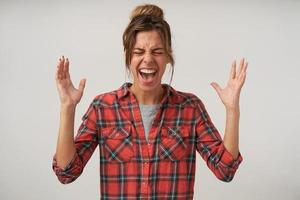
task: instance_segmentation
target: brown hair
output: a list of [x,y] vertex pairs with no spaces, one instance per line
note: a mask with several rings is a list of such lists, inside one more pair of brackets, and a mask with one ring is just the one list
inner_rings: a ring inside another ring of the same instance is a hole
[[132,11],[130,19],[131,20],[123,34],[123,43],[125,54],[125,58],[126,68],[129,69],[129,67],[132,55],[133,48],[135,44],[136,40],[136,36],[138,32],[145,31],[150,31],[154,30],[158,32],[160,36],[162,41],[169,60],[172,67],[172,71],[170,83],[172,80],[174,69],[174,59],[172,53],[171,36],[170,27],[168,23],[164,19],[164,14],[162,9],[155,5],[148,4],[138,6]]

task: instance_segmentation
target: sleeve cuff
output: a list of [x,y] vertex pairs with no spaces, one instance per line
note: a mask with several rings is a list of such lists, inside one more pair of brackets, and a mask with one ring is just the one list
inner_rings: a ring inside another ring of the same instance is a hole
[[53,160],[52,167],[57,176],[65,175],[71,172],[71,170],[72,170],[78,166],[79,166],[80,160],[79,156],[75,153],[72,159],[69,163],[68,165],[63,168],[58,166],[57,163],[56,154],[54,155]]
[[237,158],[234,158],[232,154],[227,150],[223,142],[221,146],[220,152],[222,152],[221,155],[220,163],[224,166],[230,168],[234,168],[234,169],[238,168],[239,164],[242,162],[243,158],[241,154],[240,153],[239,151],[238,156]]

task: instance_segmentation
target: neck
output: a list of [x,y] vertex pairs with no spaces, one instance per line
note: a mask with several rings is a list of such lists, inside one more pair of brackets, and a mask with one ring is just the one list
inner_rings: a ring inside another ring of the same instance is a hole
[[142,90],[138,88],[133,84],[130,88],[130,89],[137,99],[139,103],[140,104],[149,105],[154,104],[158,104],[160,103],[162,99],[164,94],[164,90],[161,84],[158,88],[154,89],[156,90],[146,91]]

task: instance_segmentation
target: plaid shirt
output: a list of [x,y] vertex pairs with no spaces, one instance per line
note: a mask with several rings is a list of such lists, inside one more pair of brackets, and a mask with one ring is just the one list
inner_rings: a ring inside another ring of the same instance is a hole
[[98,144],[100,152],[100,183],[101,199],[189,199],[193,199],[195,171],[196,149],[218,179],[227,182],[231,181],[242,159],[241,154],[235,160],[226,149],[219,133],[213,124],[201,100],[192,94],[177,91],[170,86],[163,84],[166,94],[161,102],[160,108],[153,122],[149,135],[149,141],[146,140],[139,105],[136,98],[129,89],[131,83],[125,83],[121,88],[115,91],[96,96],[82,119],[75,142],[77,152],[71,162],[63,169],[58,167],[55,155],[53,161],[53,169],[61,183],[67,184],[79,177]]

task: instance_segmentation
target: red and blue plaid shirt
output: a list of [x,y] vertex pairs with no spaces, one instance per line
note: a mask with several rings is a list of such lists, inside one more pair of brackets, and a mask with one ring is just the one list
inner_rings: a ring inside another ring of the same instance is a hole
[[63,169],[57,166],[55,155],[53,161],[53,168],[59,180],[64,184],[72,182],[79,177],[98,144],[99,145],[100,155],[100,183],[101,199],[184,199],[193,199],[194,188],[196,149],[206,162],[208,167],[220,180],[228,182],[232,180],[237,169],[242,160],[241,154],[236,160],[226,149],[219,133],[213,124],[201,100],[193,94],[180,92],[165,84],[163,86],[166,91],[149,133],[149,141],[146,140],[138,101],[129,89],[131,83],[125,83],[121,88],[115,91],[96,96],[82,119],[75,142],[77,152],[71,162]]

